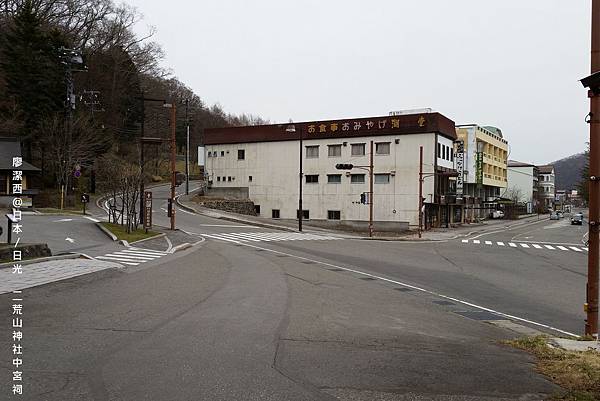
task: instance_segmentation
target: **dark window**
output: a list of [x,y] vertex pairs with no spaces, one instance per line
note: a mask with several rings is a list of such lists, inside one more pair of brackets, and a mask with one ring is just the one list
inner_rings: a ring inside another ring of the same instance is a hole
[[245,158],[245,150],[241,149],[242,150],[238,150],[238,160],[244,160]]
[[365,174],[352,174],[351,177],[351,183],[356,184],[360,184],[365,183]]
[[221,155],[222,157],[225,156],[225,152],[223,151],[221,151]]
[[436,153],[437,158],[441,158],[441,145],[439,142],[437,145],[437,155]]
[[376,143],[375,148],[375,153],[378,155],[389,155],[390,153],[390,142],[387,142],[383,143]]
[[252,182],[253,178],[252,176],[249,176],[248,181],[251,182]]
[[255,212],[258,215],[260,215],[260,205],[256,205],[254,206]]
[[377,184],[389,184],[390,180],[390,174],[374,174],[374,183]]
[[306,180],[306,183],[318,183],[318,175],[307,175],[305,176]]
[[453,148],[450,153],[450,161],[453,161]]
[[[304,220],[308,220],[309,218],[309,210],[303,210],[302,217]],[[299,218],[299,212],[297,209],[297,218]]]
[[232,177],[230,176],[228,177],[227,177],[229,182],[233,181],[232,180]]
[[328,145],[328,156],[331,157],[341,157],[341,153],[342,145]]
[[352,144],[351,147],[351,155],[354,156],[361,156],[365,155],[365,144],[363,143],[359,144]]
[[329,210],[328,213],[328,219],[331,220],[340,220],[341,216],[341,215],[340,211],[333,210]]
[[211,157],[212,156],[212,152],[209,151],[207,154],[207,157]]
[[217,178],[218,183],[219,182],[221,181],[221,177],[219,175]]
[[341,174],[334,174],[326,176],[328,177],[328,183],[333,184],[341,183]]
[[272,209],[272,218],[280,218],[280,210],[278,209]]
[[306,146],[306,158],[318,158],[319,156],[319,147],[318,145],[316,146]]

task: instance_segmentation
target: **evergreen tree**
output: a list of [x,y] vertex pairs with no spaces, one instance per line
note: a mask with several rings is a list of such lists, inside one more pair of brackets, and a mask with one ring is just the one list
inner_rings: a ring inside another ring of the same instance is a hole
[[589,142],[587,148],[585,152],[585,164],[582,170],[581,178],[577,186],[578,191],[582,198],[587,204],[589,201]]

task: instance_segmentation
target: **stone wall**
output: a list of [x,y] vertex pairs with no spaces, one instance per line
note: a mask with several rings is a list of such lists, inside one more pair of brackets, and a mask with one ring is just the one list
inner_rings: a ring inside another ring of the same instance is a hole
[[[47,245],[48,244],[23,244],[17,246],[16,250],[21,250],[22,254],[22,260],[34,258],[52,256],[51,252]],[[4,244],[0,249],[0,260],[5,261],[12,261],[13,254],[11,253],[15,250],[14,245],[8,245]]]
[[201,206],[209,208],[235,213],[246,215],[256,216],[255,207],[254,203],[249,200],[237,200],[219,199],[201,196],[197,196],[192,199],[193,201]]

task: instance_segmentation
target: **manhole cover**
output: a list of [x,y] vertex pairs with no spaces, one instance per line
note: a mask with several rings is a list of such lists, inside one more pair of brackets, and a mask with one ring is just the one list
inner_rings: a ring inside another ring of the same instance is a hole
[[460,311],[456,312],[453,313],[455,313],[468,318],[475,320],[505,320],[507,319],[503,317],[494,313],[486,311]]

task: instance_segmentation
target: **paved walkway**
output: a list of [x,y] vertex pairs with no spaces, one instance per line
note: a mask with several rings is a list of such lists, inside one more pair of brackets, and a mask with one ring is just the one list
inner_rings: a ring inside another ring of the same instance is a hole
[[22,274],[13,273],[13,268],[4,268],[0,269],[0,294],[7,293],[17,290],[21,290],[41,285],[103,270],[113,268],[120,268],[121,266],[116,263],[84,259],[65,259],[25,265],[22,268]]

